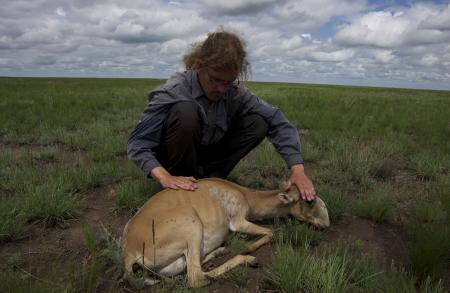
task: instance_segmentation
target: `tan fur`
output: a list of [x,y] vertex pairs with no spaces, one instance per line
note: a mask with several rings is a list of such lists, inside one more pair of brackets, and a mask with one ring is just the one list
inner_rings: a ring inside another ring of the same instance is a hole
[[190,286],[195,287],[203,286],[209,283],[208,278],[213,278],[240,264],[254,262],[254,257],[247,255],[238,255],[217,268],[209,272],[203,272],[201,267],[202,261],[207,261],[225,251],[220,246],[225,240],[229,230],[264,236],[249,246],[246,252],[252,252],[269,241],[272,236],[271,230],[248,221],[252,219],[260,219],[286,216],[290,215],[319,227],[329,227],[329,219],[325,204],[317,196],[315,204],[311,206],[300,200],[295,187],[288,193],[280,191],[254,191],[222,179],[211,178],[198,180],[198,188],[195,192],[190,191],[166,189],[151,197],[126,225],[123,233],[122,248],[126,271],[131,274],[133,264],[137,263],[155,273],[168,276],[179,274],[187,268],[187,276]]

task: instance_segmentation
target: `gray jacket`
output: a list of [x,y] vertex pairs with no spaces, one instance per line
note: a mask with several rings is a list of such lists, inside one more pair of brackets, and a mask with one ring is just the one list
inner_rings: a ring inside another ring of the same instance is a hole
[[[260,115],[266,121],[269,126],[267,137],[286,162],[289,167],[295,164],[303,163],[301,155],[298,131],[287,119],[279,109],[258,98],[249,90],[238,83],[234,83],[223,98],[216,102],[211,102],[206,98],[200,85],[195,71],[186,71],[181,73],[177,73],[166,81],[164,85],[156,87],[148,96],[149,102],[141,116],[139,122],[129,138],[127,149],[128,157],[148,175],[152,169],[160,165],[154,155],[152,150],[160,144],[161,138],[161,132],[170,106],[181,101],[189,101],[198,104],[203,122],[202,137],[201,144],[210,145],[220,141],[230,125],[233,118],[253,113]],[[206,109],[211,114],[206,115]]]

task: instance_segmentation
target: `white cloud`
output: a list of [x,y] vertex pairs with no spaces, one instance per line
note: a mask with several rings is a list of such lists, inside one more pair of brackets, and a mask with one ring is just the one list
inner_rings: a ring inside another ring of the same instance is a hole
[[312,61],[329,62],[339,62],[347,60],[353,57],[354,53],[354,51],[349,49],[343,49],[345,50],[341,50],[332,52],[322,52],[318,51],[310,52],[307,55],[308,59]]
[[298,36],[293,36],[292,38],[284,39],[281,41],[280,48],[284,50],[290,50],[295,49],[300,47],[302,43],[302,38]]
[[411,25],[408,20],[399,15],[395,15],[390,12],[379,11],[381,12],[371,12],[357,19],[352,23],[339,30],[336,35],[336,40],[344,44],[357,45],[372,45],[380,47],[391,47],[396,46],[402,43],[406,35],[410,33]]
[[199,1],[131,0],[126,3],[118,0],[99,0],[94,2],[86,0],[61,1],[51,0],[21,1],[1,1],[2,5],[0,12],[0,75],[44,75],[146,77],[166,77],[183,68],[181,57],[193,42],[201,40],[220,25],[237,32],[246,40],[249,59],[252,64],[253,79],[284,81],[414,86],[450,89],[450,5],[433,4],[434,0],[421,2],[413,1],[406,7],[401,0],[383,2],[382,10],[376,8],[366,0],[239,0],[221,1],[203,0]]
[[63,17],[66,17],[67,15],[64,9],[60,7],[58,7],[55,11],[56,14]]
[[374,52],[374,56],[376,60],[382,63],[388,63],[392,61],[395,57],[392,50],[377,50]]
[[284,1],[283,5],[278,6],[274,9],[274,13],[278,16],[281,22],[287,23],[288,27],[308,33],[316,29],[330,21],[334,17],[351,15],[354,13],[359,11],[365,7],[367,1],[363,0],[343,0],[339,1],[331,0],[293,0],[291,1]]
[[307,33],[303,33],[305,34],[301,34],[302,37],[306,39],[311,40],[312,39],[311,34]]
[[[417,44],[440,43],[448,42],[450,39],[450,32],[438,30],[437,27],[443,27],[450,7],[447,7],[442,10],[437,6],[424,4],[418,4],[409,8],[404,8],[400,11],[380,11],[370,12],[354,19],[348,24],[339,29],[334,38],[343,45],[368,45],[387,48],[405,45]],[[435,20],[437,16],[439,20]]]
[[424,65],[428,66],[432,66],[438,63],[440,59],[432,54],[427,54],[421,58],[421,63]]
[[420,25],[421,28],[427,29],[446,30],[450,30],[450,4],[448,4],[447,8],[445,8],[440,11],[433,13],[433,15],[424,20],[423,21]]
[[162,44],[160,52],[163,54],[170,55],[175,55],[179,57],[178,55],[185,53],[188,48],[188,44],[185,40],[179,39],[172,39]]

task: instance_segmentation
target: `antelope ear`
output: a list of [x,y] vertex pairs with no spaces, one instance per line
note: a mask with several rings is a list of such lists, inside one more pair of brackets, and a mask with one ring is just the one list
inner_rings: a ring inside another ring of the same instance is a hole
[[284,204],[288,204],[293,202],[295,201],[295,197],[294,199],[290,194],[283,192],[279,192],[277,195]]

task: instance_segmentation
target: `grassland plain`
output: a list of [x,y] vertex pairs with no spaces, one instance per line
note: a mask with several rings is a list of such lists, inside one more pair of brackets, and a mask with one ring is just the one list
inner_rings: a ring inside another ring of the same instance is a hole
[[[267,222],[276,230],[274,243],[256,253],[263,267],[257,269],[246,268],[230,273],[201,291],[228,291],[253,292],[272,291],[295,292],[448,292],[450,283],[450,92],[436,91],[277,83],[257,83],[248,82],[247,86],[258,96],[275,105],[299,128],[307,171],[315,182],[319,195],[327,202],[333,226],[327,231],[318,231],[291,219]],[[123,272],[119,251],[119,237],[125,221],[160,187],[147,178],[126,159],[126,141],[146,103],[146,93],[164,80],[124,79],[0,78],[0,292],[125,292],[141,290],[140,280],[121,280]],[[237,166],[230,176],[231,180],[256,189],[276,188],[287,175],[285,165],[269,142],[265,141]],[[182,277],[164,281],[150,291],[189,291]],[[238,252],[250,237],[238,234],[228,241],[232,251]]]

